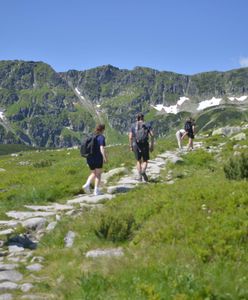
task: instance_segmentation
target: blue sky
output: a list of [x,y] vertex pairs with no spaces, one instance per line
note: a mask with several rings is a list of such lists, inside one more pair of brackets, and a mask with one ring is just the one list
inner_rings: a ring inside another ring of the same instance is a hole
[[186,74],[193,74],[208,71],[223,71],[248,66],[248,0],[65,0],[2,0],[0,4],[0,60],[29,60],[46,62],[57,71],[66,71],[72,69],[83,70],[103,65],[110,64],[123,69],[132,69],[137,66],[143,66],[152,68],[162,71],[171,71]]

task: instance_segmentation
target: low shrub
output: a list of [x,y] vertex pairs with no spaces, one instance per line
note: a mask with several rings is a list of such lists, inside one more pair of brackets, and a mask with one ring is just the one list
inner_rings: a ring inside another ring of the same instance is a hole
[[41,168],[48,167],[52,165],[52,161],[50,160],[42,160],[35,162],[33,165],[33,167],[37,168]]
[[224,169],[225,174],[226,178],[232,180],[236,180],[247,179],[248,177],[248,154],[243,153],[239,156],[237,156],[229,159],[229,161],[225,164]]
[[132,213],[127,212],[123,212],[117,213],[111,210],[111,211],[101,213],[99,217],[98,216],[98,221],[94,227],[95,234],[99,237],[114,242],[121,242],[125,241],[130,240],[132,236],[135,229],[137,229],[137,225],[134,217]]

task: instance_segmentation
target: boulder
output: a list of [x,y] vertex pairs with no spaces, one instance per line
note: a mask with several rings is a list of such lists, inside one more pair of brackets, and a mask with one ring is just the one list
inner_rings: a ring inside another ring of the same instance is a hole
[[97,249],[89,251],[86,253],[86,257],[90,257],[94,258],[99,257],[113,257],[123,256],[124,254],[122,248],[113,248],[109,249]]
[[243,129],[240,127],[232,127],[226,126],[228,127],[219,128],[213,131],[212,133],[213,137],[215,135],[223,135],[229,137],[236,133],[238,133]]
[[238,141],[245,140],[246,140],[246,134],[242,132],[230,138],[232,140]]

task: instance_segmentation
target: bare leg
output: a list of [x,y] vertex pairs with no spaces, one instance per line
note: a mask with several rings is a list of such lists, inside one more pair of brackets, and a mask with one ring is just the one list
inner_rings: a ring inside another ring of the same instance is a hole
[[178,144],[178,148],[181,149],[182,147],[181,139],[181,135],[179,131],[179,134],[177,131],[176,136]]
[[146,170],[148,163],[148,161],[144,161],[142,165],[142,172],[141,173],[143,177],[145,182],[148,182],[148,178],[146,174]]
[[145,173],[146,169],[147,169],[148,161],[144,161],[142,165],[142,169],[141,172],[144,173]]
[[142,171],[142,164],[141,160],[138,160],[137,163],[137,165],[136,165],[139,176],[139,180],[141,181],[142,179],[141,175]]
[[91,193],[90,189],[90,185],[91,183],[95,178],[95,171],[91,171],[91,173],[88,178],[86,182],[83,186],[82,188],[84,189],[85,193],[89,194],[90,193]]
[[188,152],[191,148],[192,151],[193,147],[193,139],[191,138],[189,138],[188,147]]
[[98,194],[99,192],[99,188],[101,181],[101,177],[102,169],[95,169],[95,183],[94,190],[94,194]]
[[85,186],[90,186],[91,182],[95,179],[95,171],[92,171],[87,180],[85,184]]

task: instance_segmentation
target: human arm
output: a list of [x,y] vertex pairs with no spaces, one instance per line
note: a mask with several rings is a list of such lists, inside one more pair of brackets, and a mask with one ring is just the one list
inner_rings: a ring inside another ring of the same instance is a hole
[[149,150],[152,152],[154,149],[154,134],[152,130],[150,128],[149,132],[150,140]]
[[182,137],[181,135],[181,140],[185,139],[184,138],[188,133],[186,130],[185,133],[183,133]]
[[132,131],[130,131],[129,134],[128,139],[129,137],[129,148],[131,152],[133,149],[132,145],[133,135]]
[[107,162],[107,158],[104,146],[102,144],[100,147],[100,151],[103,157],[103,160],[105,164]]

